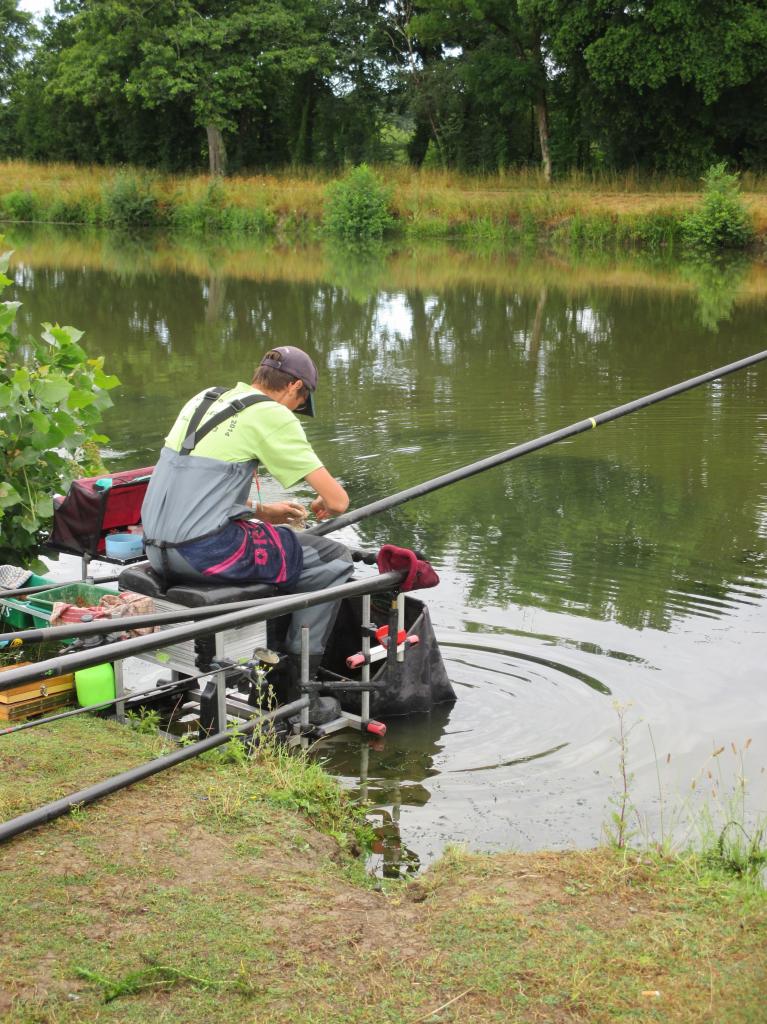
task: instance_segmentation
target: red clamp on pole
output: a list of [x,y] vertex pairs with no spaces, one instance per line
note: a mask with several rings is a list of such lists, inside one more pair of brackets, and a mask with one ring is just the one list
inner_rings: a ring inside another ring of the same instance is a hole
[[[367,658],[362,652],[358,652],[346,658],[346,664],[349,669],[356,669],[361,667],[365,664],[372,664],[385,658],[387,653],[388,645],[384,637],[384,643],[371,649]],[[398,651],[401,649],[406,649],[419,644],[420,640],[417,634],[406,635],[404,630],[399,633],[400,642],[398,644]]]
[[[375,631],[375,636],[383,646],[388,646],[389,638],[389,625],[384,625]],[[397,645],[401,644],[405,639],[407,634],[405,629],[398,630],[397,639]]]
[[387,728],[385,724],[381,722],[373,720],[371,720],[366,723],[366,732],[382,737],[386,735]]

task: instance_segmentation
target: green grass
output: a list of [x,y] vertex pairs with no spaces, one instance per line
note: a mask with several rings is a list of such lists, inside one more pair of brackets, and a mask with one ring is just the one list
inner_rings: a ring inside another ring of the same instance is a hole
[[[413,1024],[417,1021],[532,1022],[712,1021],[757,1024],[761,1021],[767,954],[767,894],[753,879],[735,877],[695,856],[667,857],[610,850],[481,856],[454,849],[415,883],[372,886],[363,869],[342,847],[359,826],[359,815],[317,763],[267,744],[253,762],[221,756],[190,762],[3,846],[0,1020],[9,1024],[232,1022],[335,1024]],[[5,737],[0,747],[1,792],[6,812],[15,813],[157,754],[157,739],[101,720],[79,720]]]
[[[547,186],[534,171],[472,177],[451,172],[386,166],[374,171],[389,197],[390,235],[406,239],[453,238],[509,245],[528,240],[583,250],[668,249],[680,243],[683,222],[700,198],[700,183],[681,179],[610,175],[590,176],[571,174]],[[212,183],[206,176],[171,176],[135,169],[117,169],[11,161],[0,164],[0,220],[113,226],[122,229],[153,226],[187,235],[238,238],[274,237],[292,240],[311,240],[323,233],[332,206],[327,201],[334,187],[329,175],[309,172],[236,176]],[[746,176],[743,181],[744,197],[761,244],[767,236],[767,190],[764,179]]]

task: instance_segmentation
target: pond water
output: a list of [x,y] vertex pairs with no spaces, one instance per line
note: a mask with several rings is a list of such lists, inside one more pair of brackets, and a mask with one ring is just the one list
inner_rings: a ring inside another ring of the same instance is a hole
[[[719,803],[744,772],[750,814],[764,813],[767,801],[767,365],[761,365],[411,503],[345,533],[367,547],[387,541],[424,550],[443,578],[427,599],[458,701],[427,716],[390,721],[386,741],[360,745],[359,736],[337,735],[323,749],[331,769],[374,802],[385,827],[377,853],[387,871],[427,861],[451,841],[486,850],[597,844],[621,787],[618,768],[621,713],[627,740],[630,799],[648,835],[684,828],[691,800]],[[360,258],[309,249],[181,246],[162,239],[126,240],[99,234],[31,232],[9,231],[21,326],[32,331],[44,319],[84,327],[86,343],[123,382],[104,428],[112,440],[106,463],[114,470],[152,463],[180,404],[202,387],[248,379],[261,352],[275,344],[297,343],[312,352],[322,370],[317,419],[307,425],[311,442],[360,505],[766,347],[767,274],[757,266],[700,267],[640,262],[581,264],[501,253],[473,254],[444,246]]]

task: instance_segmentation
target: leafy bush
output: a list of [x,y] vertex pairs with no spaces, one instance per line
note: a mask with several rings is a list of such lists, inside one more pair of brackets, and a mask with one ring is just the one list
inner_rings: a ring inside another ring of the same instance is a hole
[[130,173],[120,173],[104,191],[103,201],[105,221],[109,225],[119,227],[137,227],[154,225],[162,222],[158,202],[148,181]]
[[13,191],[2,197],[2,213],[5,218],[16,221],[33,221],[38,219],[38,202],[35,196],[28,192],[22,191]]
[[700,205],[683,219],[683,236],[688,245],[699,251],[714,251],[727,248],[734,249],[746,247],[753,238],[753,228],[750,215],[742,199],[738,174],[728,172],[723,162],[710,167],[703,177],[704,195]]
[[363,164],[352,170],[341,180],[330,185],[328,189],[324,214],[324,222],[327,229],[333,236],[349,241],[364,241],[381,238],[385,232],[391,228],[394,222],[389,209],[391,192],[367,165]]
[[53,201],[47,211],[46,221],[52,223],[79,224],[98,224],[102,219],[101,206],[97,198],[85,195],[81,197],[67,196],[60,196]]
[[[44,324],[41,339],[22,342],[12,330],[20,302],[0,302],[0,561],[37,568],[36,553],[53,517],[53,493],[64,490],[74,478],[102,469],[94,455],[96,444],[108,440],[94,431],[103,410],[112,404],[107,392],[120,382],[103,372],[103,357],[89,359],[78,343],[83,333],[73,327]],[[5,276],[11,254],[0,255],[0,292],[12,282]]]

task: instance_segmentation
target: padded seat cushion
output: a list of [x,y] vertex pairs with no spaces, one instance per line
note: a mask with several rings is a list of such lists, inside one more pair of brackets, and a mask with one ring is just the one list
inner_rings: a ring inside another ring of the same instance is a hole
[[160,598],[187,607],[200,607],[218,604],[272,597],[280,593],[279,588],[266,584],[239,585],[228,583],[221,584],[189,582],[172,583],[166,590],[161,579],[147,562],[126,568],[120,575],[118,585],[120,590],[130,590],[155,598]]

